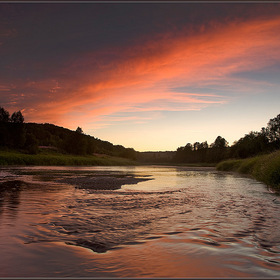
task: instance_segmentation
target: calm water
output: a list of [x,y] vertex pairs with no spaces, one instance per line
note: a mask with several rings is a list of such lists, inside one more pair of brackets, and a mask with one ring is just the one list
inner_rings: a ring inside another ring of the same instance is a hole
[[[267,277],[280,278],[280,198],[255,180],[239,175],[220,172],[208,168],[155,167],[55,167],[1,168],[0,173],[0,181],[21,180],[31,184],[14,191],[0,191],[0,277],[64,277],[68,276],[81,277]],[[67,184],[67,179],[118,178],[131,177],[150,179],[136,184],[128,184],[117,190],[99,190],[76,188],[73,183]]]

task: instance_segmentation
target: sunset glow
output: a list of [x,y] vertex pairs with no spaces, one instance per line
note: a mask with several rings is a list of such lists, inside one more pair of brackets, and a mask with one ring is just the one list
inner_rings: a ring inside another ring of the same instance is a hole
[[260,130],[269,119],[279,114],[280,97],[279,93],[280,55],[280,5],[260,3],[195,3],[160,3],[156,4],[116,3],[99,4],[94,2],[85,4],[1,4],[1,26],[0,45],[2,62],[0,80],[0,105],[10,111],[21,110],[27,122],[52,123],[74,130],[80,125],[84,132],[93,136],[140,151],[155,150],[174,150],[188,142],[205,141],[212,143],[217,135],[222,135],[231,143],[252,130]]

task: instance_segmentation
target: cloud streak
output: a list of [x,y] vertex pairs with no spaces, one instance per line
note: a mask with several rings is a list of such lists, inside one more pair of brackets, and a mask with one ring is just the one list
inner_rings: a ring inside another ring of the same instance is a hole
[[[100,51],[78,53],[62,66],[55,66],[52,73],[44,79],[37,80],[19,81],[14,85],[3,84],[0,88],[0,92],[15,93],[15,97],[8,107],[16,109],[24,109],[27,121],[46,122],[52,122],[73,128],[82,123],[98,127],[103,123],[107,125],[113,122],[125,120],[136,121],[149,121],[148,117],[135,116],[114,118],[113,116],[121,112],[131,113],[136,112],[200,110],[209,106],[223,105],[235,97],[228,94],[235,91],[241,94],[250,94],[252,89],[258,90],[260,81],[251,81],[249,86],[247,80],[237,76],[238,72],[252,71],[268,67],[276,62],[280,62],[279,46],[280,42],[280,17],[274,17],[269,19],[257,19],[245,21],[237,20],[224,25],[213,21],[210,28],[201,27],[199,34],[191,34],[187,29],[173,35],[173,33],[163,33],[154,38],[141,38],[132,45],[121,47],[109,47]],[[202,92],[192,92],[190,88],[201,88]],[[206,92],[210,86],[214,91]],[[215,93],[216,84],[220,86]],[[180,92],[179,88],[185,89]]]

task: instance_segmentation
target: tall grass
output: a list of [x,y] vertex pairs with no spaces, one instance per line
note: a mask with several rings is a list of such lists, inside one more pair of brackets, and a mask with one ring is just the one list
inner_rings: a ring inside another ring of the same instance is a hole
[[68,155],[56,153],[42,153],[34,155],[26,154],[15,151],[0,151],[0,165],[4,166],[9,165],[26,165],[55,166],[73,166],[78,165],[89,166],[93,165],[94,166],[101,165],[99,166],[122,165],[135,165],[136,163],[134,161],[122,158],[107,156],[102,157],[98,157],[93,155],[89,156],[82,156]]
[[228,171],[236,171],[244,174],[248,174],[252,176],[256,179],[280,191],[280,151],[277,151],[270,154],[245,159],[241,160],[229,160],[221,162],[216,166],[217,170]]

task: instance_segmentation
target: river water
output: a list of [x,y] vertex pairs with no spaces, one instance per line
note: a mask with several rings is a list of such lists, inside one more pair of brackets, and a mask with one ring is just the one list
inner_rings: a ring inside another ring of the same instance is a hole
[[[265,277],[280,278],[280,198],[264,185],[250,178],[241,175],[216,171],[210,168],[164,167],[156,166],[135,167],[28,167],[0,168],[0,182],[18,180],[21,186],[12,190],[8,188],[0,190],[0,277],[169,277]],[[107,186],[125,178],[121,188],[107,189],[99,188],[103,183]],[[138,179],[133,182],[127,178]],[[95,184],[100,186],[96,191]]]

